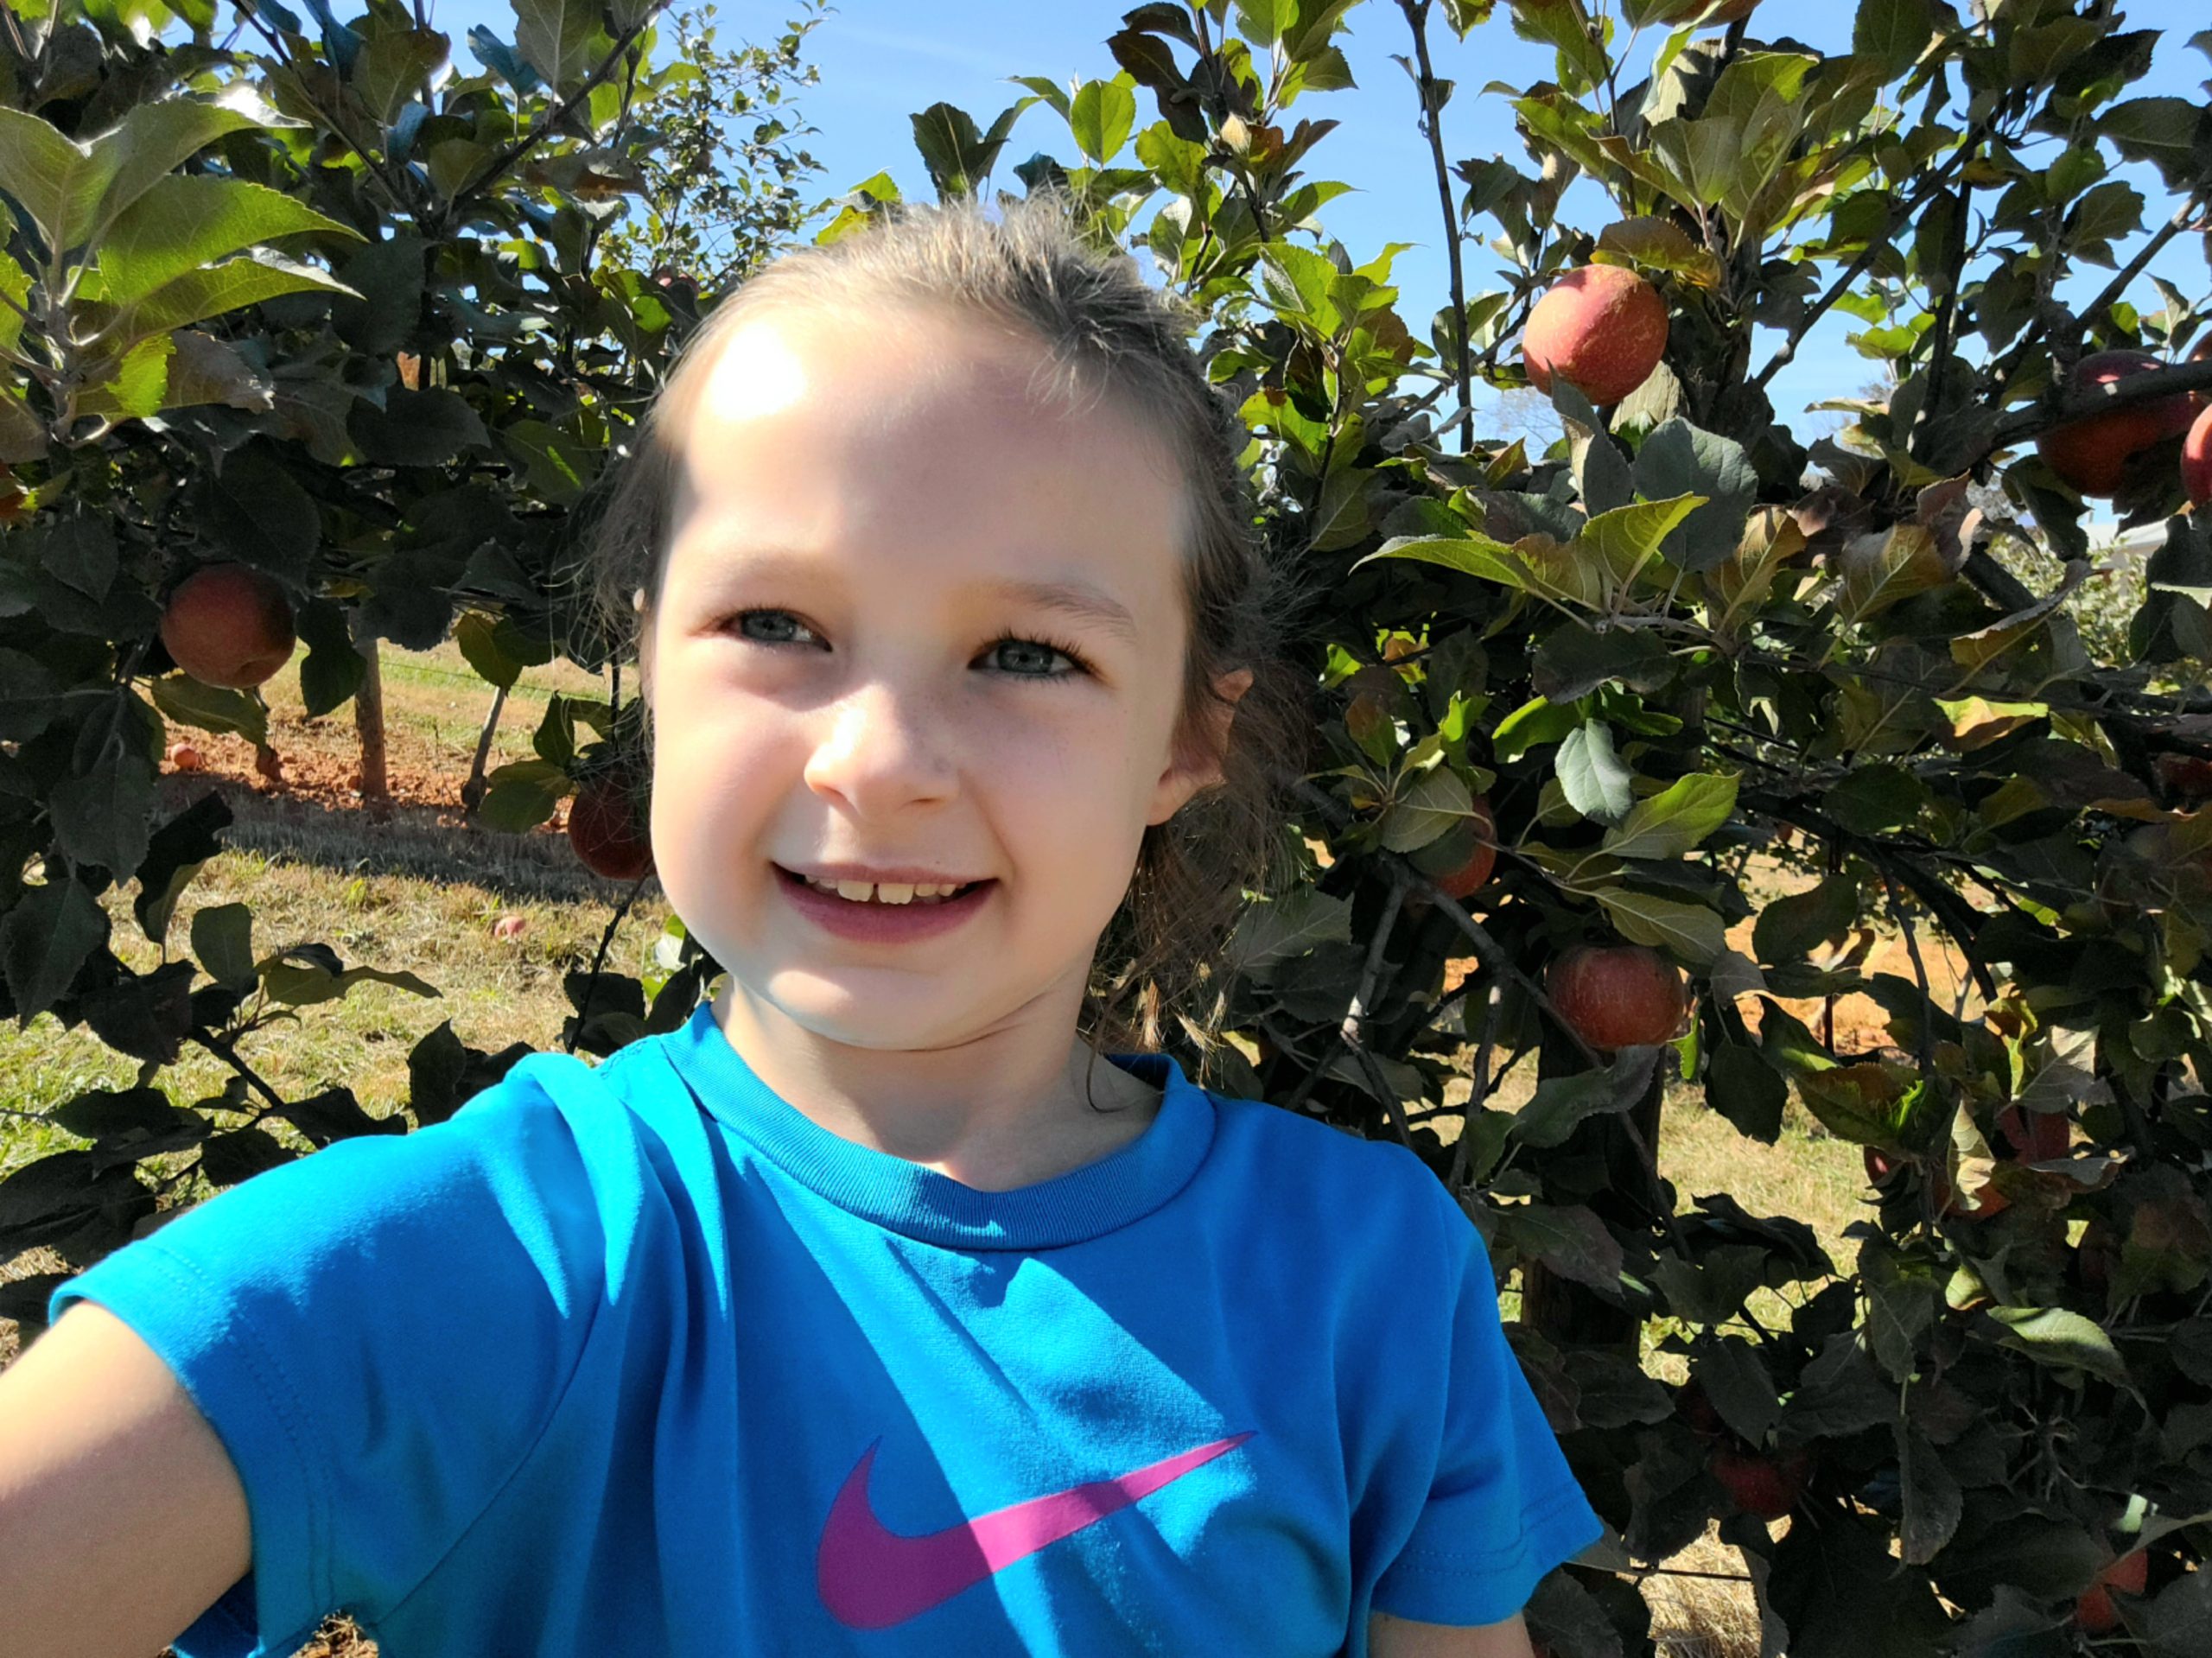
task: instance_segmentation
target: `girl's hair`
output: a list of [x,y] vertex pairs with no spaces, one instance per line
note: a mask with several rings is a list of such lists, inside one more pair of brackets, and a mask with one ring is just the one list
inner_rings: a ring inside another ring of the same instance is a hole
[[1056,194],[1005,201],[996,221],[969,197],[939,206],[893,206],[853,234],[783,254],[732,292],[685,343],[617,472],[586,550],[598,613],[618,656],[637,644],[636,593],[656,603],[671,536],[683,436],[707,371],[739,320],[771,305],[943,308],[1020,332],[1039,346],[1060,396],[1110,397],[1154,433],[1179,464],[1187,492],[1182,587],[1189,626],[1176,742],[1194,743],[1217,721],[1216,679],[1243,666],[1254,675],[1230,722],[1221,784],[1200,791],[1168,822],[1145,829],[1130,887],[1096,952],[1078,1030],[1096,1051],[1160,1051],[1171,1013],[1185,1035],[1201,1086],[1212,1079],[1228,983],[1213,968],[1250,890],[1271,896],[1287,861],[1282,785],[1302,775],[1313,727],[1309,683],[1281,653],[1284,623],[1306,599],[1269,559],[1254,528],[1251,492],[1239,461],[1249,440],[1238,410],[1211,384],[1188,340],[1197,319],[1180,301],[1148,287],[1127,254],[1094,252]]

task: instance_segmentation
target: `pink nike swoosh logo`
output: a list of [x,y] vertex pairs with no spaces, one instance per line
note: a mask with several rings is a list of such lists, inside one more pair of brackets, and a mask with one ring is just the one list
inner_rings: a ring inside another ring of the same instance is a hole
[[817,1591],[830,1613],[850,1628],[880,1629],[906,1621],[943,1603],[969,1586],[1152,1493],[1252,1437],[1249,1432],[1199,1446],[1122,1476],[1012,1504],[988,1515],[921,1536],[904,1536],[890,1532],[875,1515],[867,1495],[870,1471],[880,1439],[868,1447],[836,1495],[817,1553]]

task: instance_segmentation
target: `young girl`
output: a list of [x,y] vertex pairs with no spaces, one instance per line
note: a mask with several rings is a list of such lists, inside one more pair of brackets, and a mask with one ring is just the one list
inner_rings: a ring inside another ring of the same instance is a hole
[[[53,1327],[0,1383],[0,1584],[13,1654],[289,1655],[340,1607],[397,1658],[539,1655],[1528,1655],[1520,1610],[1538,1578],[1602,1534],[1503,1337],[1489,1257],[1465,1214],[1412,1153],[1192,1083],[1158,1040],[1192,991],[1276,834],[1268,778],[1304,719],[1299,677],[1269,651],[1285,594],[1255,547],[1236,467],[1243,435],[1188,348],[1185,321],[1123,261],[1101,262],[1046,203],[927,210],[780,261],[721,306],[682,354],[601,526],[600,592],[632,618],[652,755],[652,848],[670,903],[725,974],[681,1031],[637,1041],[602,1064],[534,1054],[447,1121],[403,1137],[352,1139],[230,1189],[56,1290]],[[1138,970],[1094,992],[1093,961],[1135,956]]]

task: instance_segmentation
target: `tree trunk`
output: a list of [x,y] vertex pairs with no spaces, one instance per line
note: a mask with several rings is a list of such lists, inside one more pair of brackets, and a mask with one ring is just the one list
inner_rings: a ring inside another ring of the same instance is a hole
[[507,686],[498,686],[480,734],[470,772],[461,788],[461,797],[465,816],[473,817],[487,788],[486,775],[488,758],[507,696]]
[[[1580,1166],[1596,1185],[1586,1195],[1569,1189],[1547,1194],[1550,1201],[1561,1204],[1586,1202],[1592,1212],[1634,1237],[1660,1225],[1661,1204],[1672,1209],[1672,1188],[1656,1191],[1624,1122],[1631,1121],[1656,1155],[1666,1070],[1662,1061],[1640,1100],[1624,1115],[1601,1115],[1583,1120],[1547,1166],[1562,1175]],[[1551,1273],[1537,1261],[1524,1262],[1522,1322],[1561,1347],[1607,1346],[1618,1348],[1630,1360],[1639,1359],[1642,1319],[1637,1313],[1603,1297],[1588,1286]],[[1548,1075],[1554,1062],[1562,1072],[1582,1062],[1557,1032],[1547,1032],[1541,1054]]]
[[390,816],[391,808],[378,639],[372,637],[356,644],[365,665],[365,674],[354,698],[354,714],[360,749],[360,765],[355,783],[372,821],[383,821]]

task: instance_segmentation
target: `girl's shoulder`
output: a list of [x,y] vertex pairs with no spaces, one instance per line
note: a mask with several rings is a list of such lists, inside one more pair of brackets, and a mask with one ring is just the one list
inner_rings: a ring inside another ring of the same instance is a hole
[[1271,1102],[1205,1090],[1216,1110],[1217,1139],[1225,1154],[1251,1165],[1258,1177],[1274,1183],[1290,1182],[1320,1197],[1345,1197],[1370,1205],[1382,1199],[1430,1208],[1446,1197],[1441,1182],[1413,1149],[1394,1140],[1375,1140]]

